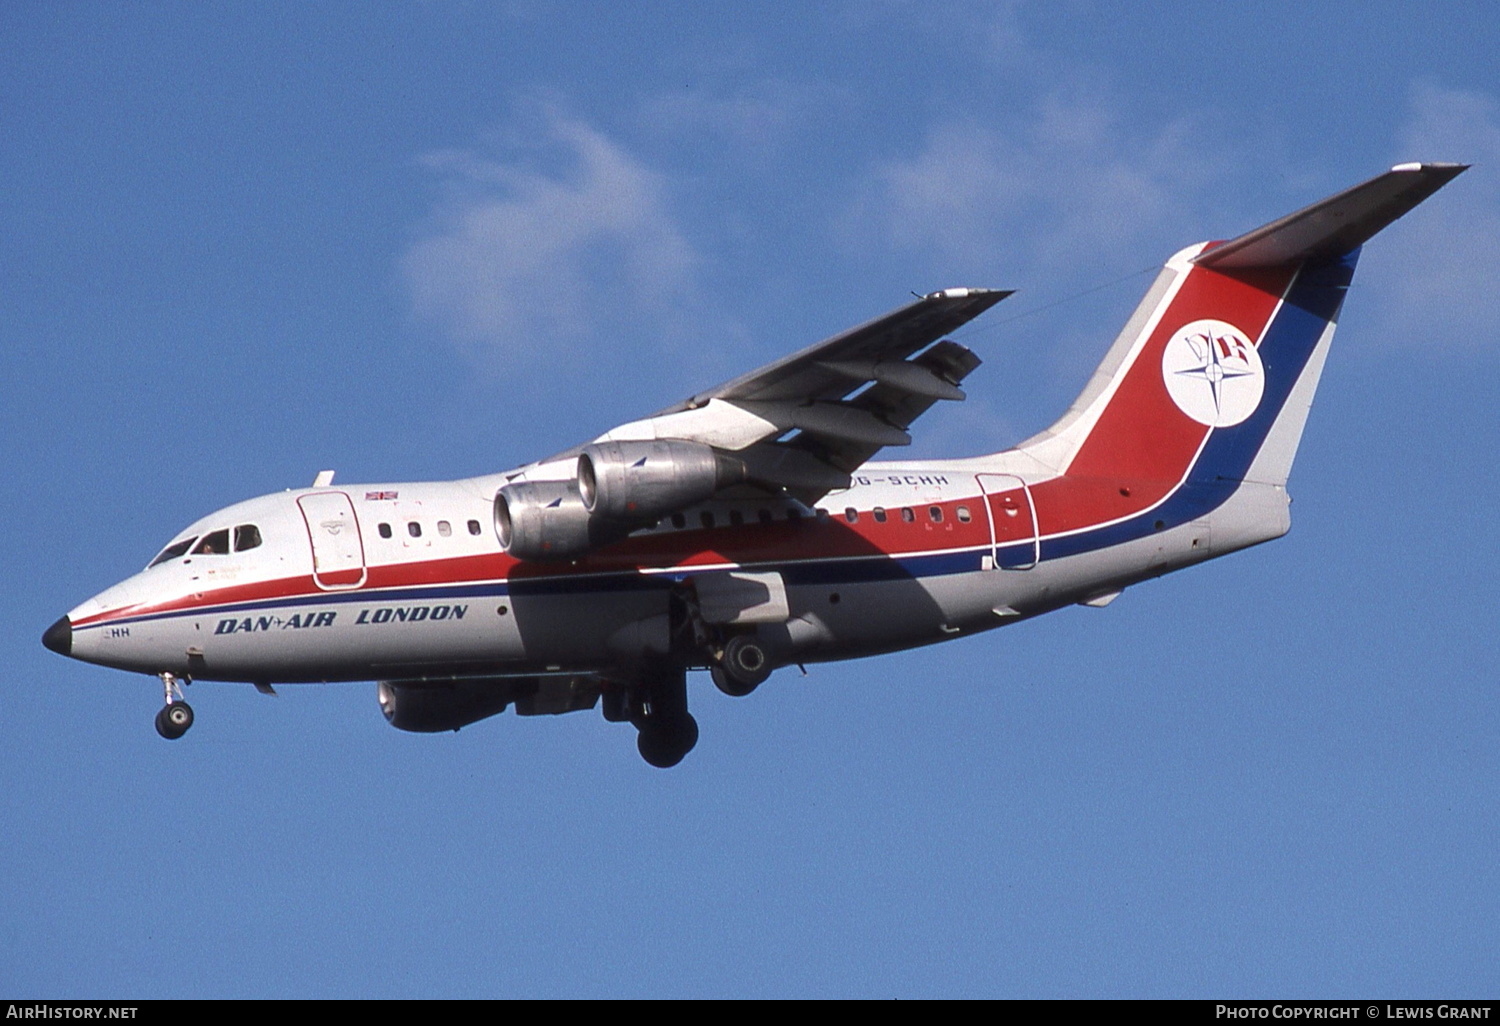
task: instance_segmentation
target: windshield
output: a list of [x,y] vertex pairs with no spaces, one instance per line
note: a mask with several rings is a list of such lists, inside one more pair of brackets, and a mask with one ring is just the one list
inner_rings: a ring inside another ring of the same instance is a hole
[[157,565],[180,557],[186,553],[196,540],[195,536],[168,546],[148,565],[148,569]]
[[227,528],[206,534],[193,551],[195,555],[223,555],[229,553],[229,532]]
[[149,563],[147,569],[182,557],[191,551],[191,555],[226,555],[230,553],[231,532],[233,540],[233,551],[239,553],[262,546],[263,540],[259,528],[253,524],[242,524],[231,528],[222,528],[200,536],[195,536],[173,543],[163,550]]

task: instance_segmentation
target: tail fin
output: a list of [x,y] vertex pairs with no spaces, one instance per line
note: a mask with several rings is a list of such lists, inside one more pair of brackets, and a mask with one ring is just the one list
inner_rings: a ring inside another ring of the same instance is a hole
[[1181,483],[1249,481],[1285,485],[1361,244],[1465,170],[1466,164],[1402,164],[1373,179],[1232,240],[1188,247],[1170,259],[1074,405],[1055,425],[1017,447],[1060,475],[1077,481],[1105,479],[1163,497]]

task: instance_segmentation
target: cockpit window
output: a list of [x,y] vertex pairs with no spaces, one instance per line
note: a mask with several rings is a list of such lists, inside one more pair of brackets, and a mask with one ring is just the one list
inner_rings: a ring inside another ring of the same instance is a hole
[[193,550],[193,554],[198,555],[221,554],[229,554],[229,530],[225,528],[205,535]]
[[241,552],[258,547],[262,544],[262,537],[257,525],[246,524],[237,526],[234,530],[234,552]]
[[148,565],[148,569],[157,565],[180,557],[185,554],[197,539],[196,536],[168,546]]

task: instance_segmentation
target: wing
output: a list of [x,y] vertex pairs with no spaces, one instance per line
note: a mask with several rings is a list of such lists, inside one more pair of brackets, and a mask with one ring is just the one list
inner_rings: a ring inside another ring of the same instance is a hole
[[595,441],[683,440],[701,443],[742,460],[753,483],[787,490],[805,502],[815,501],[831,489],[848,486],[849,474],[885,446],[910,444],[909,426],[937,400],[963,400],[958,384],[982,361],[965,347],[941,338],[1012,294],[1008,290],[950,289],[930,294],[892,312],[697,395],[642,420],[620,426]]

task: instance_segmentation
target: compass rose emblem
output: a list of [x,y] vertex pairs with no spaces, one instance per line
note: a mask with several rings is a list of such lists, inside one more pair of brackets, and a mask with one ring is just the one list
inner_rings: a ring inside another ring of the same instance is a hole
[[1223,321],[1206,319],[1189,323],[1178,330],[1165,347],[1162,360],[1162,373],[1169,394],[1178,407],[1193,420],[1211,427],[1229,427],[1243,422],[1256,410],[1264,393],[1264,370],[1258,351],[1238,329]]

